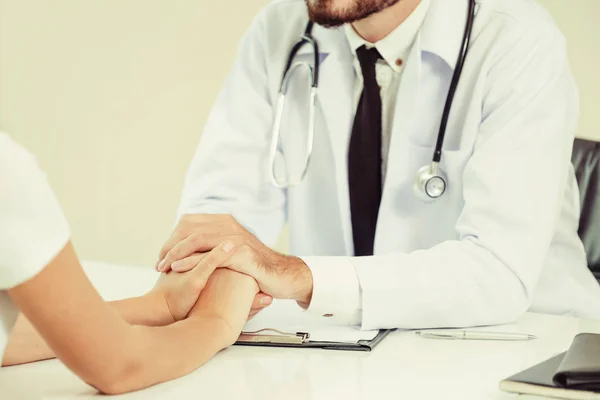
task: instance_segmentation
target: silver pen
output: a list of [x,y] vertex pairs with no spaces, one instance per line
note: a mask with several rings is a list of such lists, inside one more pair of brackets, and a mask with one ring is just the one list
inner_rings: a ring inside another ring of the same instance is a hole
[[509,341],[520,341],[536,339],[535,335],[524,333],[496,332],[457,330],[448,329],[446,330],[425,330],[417,331],[416,334],[424,338],[443,339],[466,340],[486,340]]

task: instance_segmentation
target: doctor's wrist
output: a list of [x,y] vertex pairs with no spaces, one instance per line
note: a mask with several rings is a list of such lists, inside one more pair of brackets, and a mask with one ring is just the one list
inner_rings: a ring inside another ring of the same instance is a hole
[[296,301],[302,308],[307,308],[311,301],[313,290],[313,279],[311,271],[303,260],[297,257],[287,256],[287,263],[288,265],[286,269],[293,279],[292,284],[292,292],[290,298]]

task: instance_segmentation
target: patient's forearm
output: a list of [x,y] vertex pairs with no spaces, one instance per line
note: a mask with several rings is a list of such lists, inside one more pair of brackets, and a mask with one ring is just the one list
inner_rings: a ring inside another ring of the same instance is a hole
[[[13,329],[6,348],[2,362],[2,366],[8,366],[49,359],[56,357],[53,352],[24,315],[20,314]],[[173,320],[166,306],[158,296],[142,296],[144,297],[132,298],[110,302],[110,303],[129,324],[135,325],[160,326],[170,324]]]
[[191,372],[205,363],[221,350],[234,342],[237,337],[225,320],[216,316],[194,316],[164,327],[135,327],[136,331],[132,332],[130,351],[130,355],[125,357],[127,361],[122,363],[126,368],[115,369],[109,381],[114,382],[108,390],[100,388],[105,394],[118,394],[140,389],[154,384],[163,382],[183,376]]

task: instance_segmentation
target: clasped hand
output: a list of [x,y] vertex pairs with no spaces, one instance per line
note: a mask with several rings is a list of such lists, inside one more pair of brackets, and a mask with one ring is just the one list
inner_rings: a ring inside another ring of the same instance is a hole
[[[252,277],[257,282],[260,292],[253,301],[250,318],[270,303],[272,298],[296,300],[300,305],[307,306],[312,296],[312,274],[304,262],[299,258],[281,254],[269,248],[248,231],[230,215],[218,215],[196,214],[182,217],[173,233],[161,250],[156,268],[158,271],[165,272],[172,270],[178,272],[193,271],[205,280],[218,268],[226,268]],[[222,256],[224,246],[230,249],[226,257]]]
[[158,304],[158,310],[162,306],[168,316],[162,319],[166,325],[188,318],[201,317],[221,320],[226,328],[226,340],[231,343],[235,341],[242,330],[250,310],[252,302],[258,292],[258,287],[255,280],[251,277],[228,269],[222,269],[215,271],[216,267],[231,255],[232,247],[228,242],[216,247],[212,253],[201,261],[201,267],[188,272],[182,273],[173,272],[162,274],[155,286],[146,296],[154,299],[154,304]]

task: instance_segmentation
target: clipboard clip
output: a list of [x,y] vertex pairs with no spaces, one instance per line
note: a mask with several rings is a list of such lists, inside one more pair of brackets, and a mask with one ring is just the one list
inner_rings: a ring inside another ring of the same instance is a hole
[[[284,332],[274,329],[267,328],[256,331],[250,332],[242,332],[238,339],[238,342],[265,343],[301,344],[308,342],[310,335],[309,333],[301,332],[292,333]],[[264,332],[272,332],[276,334],[261,334]]]

